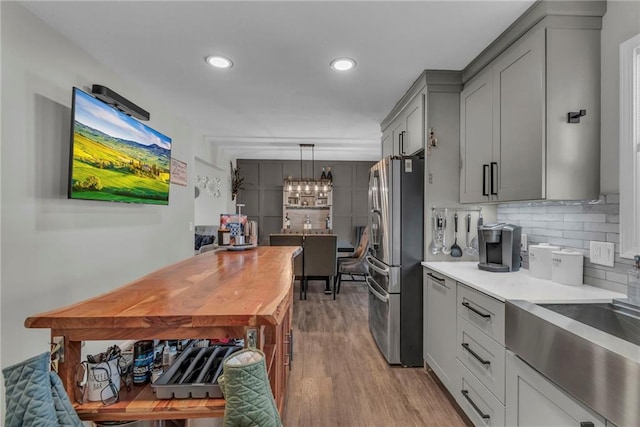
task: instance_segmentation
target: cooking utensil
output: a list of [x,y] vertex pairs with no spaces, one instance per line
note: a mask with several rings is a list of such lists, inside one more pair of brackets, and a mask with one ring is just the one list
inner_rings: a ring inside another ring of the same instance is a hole
[[448,255],[451,253],[451,249],[447,248],[446,241],[446,229],[448,212],[447,209],[444,209],[443,221],[442,232],[442,249],[441,249],[443,254]]
[[461,257],[462,255],[462,251],[461,247],[457,244],[458,219],[458,216],[457,211],[454,215],[454,243],[451,247],[451,248],[450,252],[452,257]]
[[479,246],[478,241],[477,231],[479,227],[479,226],[483,224],[482,210],[481,212],[480,210],[477,223],[476,232],[476,236],[472,239],[471,246],[477,254]]
[[438,244],[438,220],[437,215],[435,209],[432,212],[432,239],[429,245],[429,252],[435,255],[440,252],[440,248]]
[[[477,250],[473,247],[473,243],[474,242],[470,243],[470,230],[472,218],[471,217],[471,213],[467,211],[466,220],[466,244],[465,253],[469,255],[474,256],[478,254]],[[477,244],[477,240],[476,238],[476,242]]]

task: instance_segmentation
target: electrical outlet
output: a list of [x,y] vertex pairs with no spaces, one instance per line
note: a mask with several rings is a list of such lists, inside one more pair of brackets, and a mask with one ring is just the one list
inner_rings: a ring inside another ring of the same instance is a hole
[[598,264],[613,267],[614,265],[614,255],[615,247],[614,243],[610,243],[602,242],[590,241],[590,261],[595,264]]
[[521,251],[526,252],[528,247],[528,238],[527,234],[521,234],[521,248],[520,246]]

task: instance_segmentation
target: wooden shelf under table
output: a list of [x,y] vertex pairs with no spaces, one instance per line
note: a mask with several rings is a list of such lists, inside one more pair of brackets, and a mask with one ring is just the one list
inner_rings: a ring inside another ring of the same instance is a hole
[[150,384],[142,386],[133,385],[130,392],[123,387],[120,392],[120,401],[110,405],[106,406],[99,402],[90,402],[83,404],[75,404],[74,408],[83,421],[124,421],[136,419],[153,420],[220,417],[224,416],[225,400],[221,398],[209,399],[156,399]]

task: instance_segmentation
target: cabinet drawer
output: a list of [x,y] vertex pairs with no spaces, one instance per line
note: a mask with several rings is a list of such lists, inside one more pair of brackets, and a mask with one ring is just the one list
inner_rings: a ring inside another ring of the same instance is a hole
[[454,393],[456,400],[475,426],[505,426],[505,406],[485,387],[481,383],[458,359],[458,371],[459,375]]
[[505,348],[495,341],[480,331],[474,326],[462,318],[458,318],[457,325],[457,358],[504,404],[505,398],[504,394],[505,386]]
[[502,345],[504,347],[505,325],[505,310],[504,303],[479,292],[464,285],[458,283],[457,302],[457,311],[458,315],[472,324]]

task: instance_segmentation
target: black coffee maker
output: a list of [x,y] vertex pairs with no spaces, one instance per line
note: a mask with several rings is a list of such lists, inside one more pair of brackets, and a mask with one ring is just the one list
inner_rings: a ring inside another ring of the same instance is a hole
[[520,254],[521,234],[521,226],[503,223],[496,223],[494,224],[485,224],[478,226],[479,254],[478,269],[494,272],[503,272],[518,271],[521,264]]

